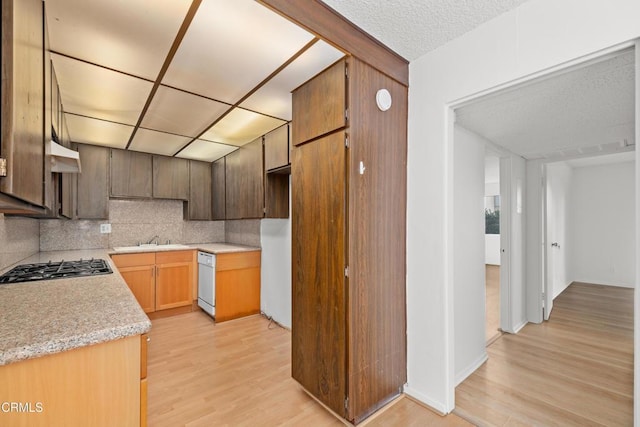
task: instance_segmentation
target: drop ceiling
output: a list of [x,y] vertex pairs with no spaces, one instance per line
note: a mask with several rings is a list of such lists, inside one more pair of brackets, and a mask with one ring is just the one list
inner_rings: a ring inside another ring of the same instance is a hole
[[[192,0],[45,0],[52,61],[58,81],[63,108],[72,141],[199,160],[214,161],[291,120],[291,91],[343,56],[342,52],[253,0],[203,0],[191,16]],[[180,32],[186,17],[193,17],[184,33]]]
[[557,159],[592,155],[632,149],[635,145],[635,59],[633,50],[628,50],[611,57],[603,58],[599,61],[518,87],[487,96],[456,110],[456,123],[527,159]]

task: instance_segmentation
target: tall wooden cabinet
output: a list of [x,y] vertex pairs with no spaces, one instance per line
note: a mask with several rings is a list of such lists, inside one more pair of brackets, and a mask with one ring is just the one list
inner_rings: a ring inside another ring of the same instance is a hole
[[[293,92],[292,204],[292,375],[302,386],[336,413],[356,424],[401,393],[406,377],[405,247],[407,88],[353,57],[339,62]],[[377,108],[375,101],[378,89],[388,89],[394,101],[390,110],[383,112]]]
[[109,177],[110,149],[107,147],[103,147],[91,145],[78,144],[78,151],[80,155],[82,163],[82,171],[77,177],[77,188],[76,217],[79,219],[109,219]]

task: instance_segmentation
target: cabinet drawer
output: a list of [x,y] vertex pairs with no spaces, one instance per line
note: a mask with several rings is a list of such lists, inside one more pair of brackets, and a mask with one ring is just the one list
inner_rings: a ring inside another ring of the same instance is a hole
[[261,257],[261,251],[253,251],[249,252],[244,252],[221,254],[216,255],[216,271],[220,271],[242,269],[260,267]]
[[194,261],[194,250],[186,250],[184,251],[158,252],[155,255],[155,260],[156,264],[164,264],[180,262],[189,262]]
[[120,254],[112,255],[111,257],[115,264],[118,268],[135,266],[154,265],[156,262],[156,253],[138,253],[136,254]]

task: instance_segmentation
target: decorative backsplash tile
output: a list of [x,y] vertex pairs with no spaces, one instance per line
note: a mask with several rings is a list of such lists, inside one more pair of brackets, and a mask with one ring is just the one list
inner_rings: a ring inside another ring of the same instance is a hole
[[0,269],[3,269],[17,262],[38,252],[39,250],[39,221],[36,219],[7,217],[0,213]]
[[225,221],[225,241],[229,243],[234,243],[244,245],[260,247],[261,241],[260,231],[261,221],[262,220],[256,219],[250,220],[233,220]]

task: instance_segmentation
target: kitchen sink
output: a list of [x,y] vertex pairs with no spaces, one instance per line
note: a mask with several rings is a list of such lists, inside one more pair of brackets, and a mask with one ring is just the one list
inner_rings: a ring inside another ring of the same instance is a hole
[[134,252],[142,250],[161,250],[184,249],[189,248],[189,246],[182,244],[141,244],[141,245],[118,247],[113,247],[114,251],[119,252]]

